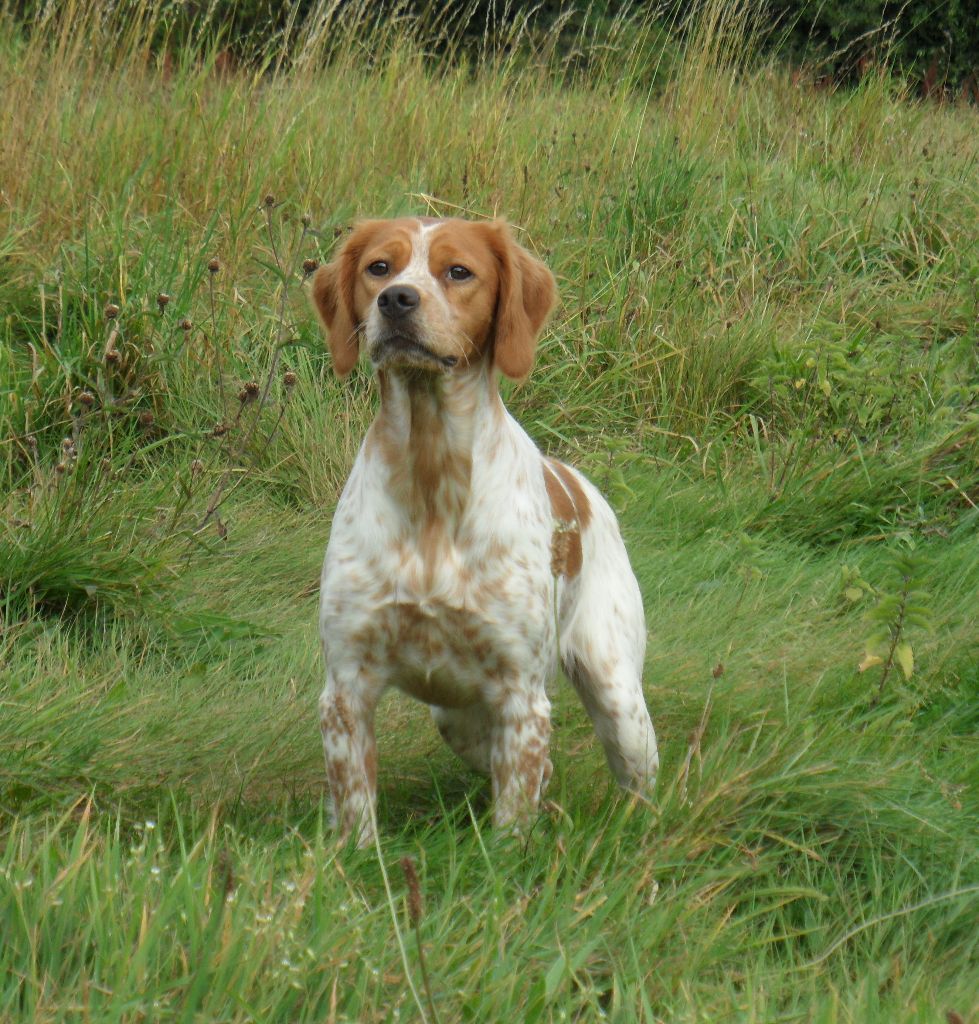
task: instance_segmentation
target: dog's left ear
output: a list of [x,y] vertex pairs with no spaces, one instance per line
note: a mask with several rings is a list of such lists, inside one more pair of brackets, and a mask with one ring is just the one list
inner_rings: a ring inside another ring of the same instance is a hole
[[501,220],[488,225],[492,247],[497,259],[500,277],[494,333],[494,363],[504,375],[516,379],[526,377],[532,368],[538,336],[557,299],[556,282],[550,270],[515,241],[507,224]]

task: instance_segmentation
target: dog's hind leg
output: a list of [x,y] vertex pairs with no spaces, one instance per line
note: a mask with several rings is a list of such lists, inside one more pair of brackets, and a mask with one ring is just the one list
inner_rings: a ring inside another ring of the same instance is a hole
[[582,701],[603,746],[610,767],[619,784],[633,791],[648,792],[653,786],[659,766],[655,732],[643,694],[642,673],[645,650],[645,620],[640,592],[616,529],[615,542],[573,585],[576,590],[563,624],[560,640],[560,655],[563,668]]
[[[492,775],[494,728],[500,728],[487,709],[480,704],[464,709],[431,708],[432,718],[442,738],[458,757],[474,770],[482,774]],[[552,773],[552,766],[549,758],[545,756],[542,765],[541,794],[546,789]]]
[[583,703],[605,752],[610,767],[619,784],[632,791],[648,793],[654,784],[658,767],[658,756],[655,732],[642,694],[641,675],[624,661],[593,658],[586,643],[578,650],[568,650],[563,660],[564,669]]

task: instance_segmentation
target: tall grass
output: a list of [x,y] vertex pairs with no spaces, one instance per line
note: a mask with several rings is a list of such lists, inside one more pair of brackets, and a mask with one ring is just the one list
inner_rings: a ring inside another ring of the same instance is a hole
[[[913,104],[884,72],[838,94],[754,56],[746,4],[699,4],[685,21],[569,10],[550,31],[523,15],[462,39],[468,11],[377,14],[374,5],[319,3],[233,62],[217,5],[193,21],[169,4],[85,5],[44,5],[28,28],[0,15],[0,934],[0,1020],[314,1020],[919,1021],[976,1019],[977,813],[979,402],[979,117],[973,108]],[[426,964],[433,1000],[412,1000],[376,855],[337,848],[322,823],[323,776],[313,710],[321,672],[314,620],[318,569],[333,505],[374,407],[368,372],[337,383],[305,301],[303,260],[325,260],[354,218],[412,212],[505,217],[558,274],[562,298],[528,382],[509,388],[506,401],[538,442],[580,462],[617,508],[649,611],[647,694],[663,744],[663,775],[651,806],[613,794],[587,722],[563,682],[555,691],[554,783],[542,818],[519,844],[491,834],[485,786],[443,750],[422,709],[391,697],[380,711],[382,851],[417,990]],[[895,568],[910,550],[923,566],[926,615],[900,625],[888,618]],[[914,650],[913,672],[857,671],[881,624]],[[425,905],[414,936],[397,863],[413,857]]]

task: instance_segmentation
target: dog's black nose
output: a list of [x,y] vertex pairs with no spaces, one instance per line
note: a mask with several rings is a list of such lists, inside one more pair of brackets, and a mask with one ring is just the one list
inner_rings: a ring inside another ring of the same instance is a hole
[[382,291],[377,298],[377,306],[385,317],[396,319],[411,313],[420,303],[420,295],[417,289],[408,285],[392,285]]

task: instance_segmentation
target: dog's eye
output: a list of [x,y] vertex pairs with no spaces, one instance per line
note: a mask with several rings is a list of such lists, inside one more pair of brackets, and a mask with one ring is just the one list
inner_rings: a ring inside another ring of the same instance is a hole
[[372,262],[366,269],[371,276],[378,277],[382,277],[386,276],[389,270],[389,266],[387,262],[380,260]]
[[467,268],[461,265],[454,265],[449,268],[448,275],[451,280],[456,281],[463,281],[473,276],[472,272]]

